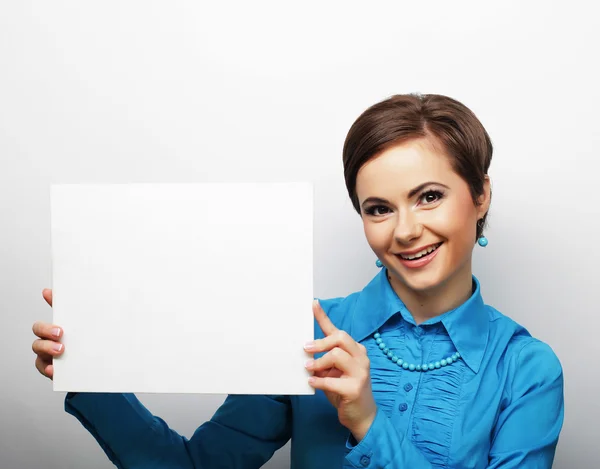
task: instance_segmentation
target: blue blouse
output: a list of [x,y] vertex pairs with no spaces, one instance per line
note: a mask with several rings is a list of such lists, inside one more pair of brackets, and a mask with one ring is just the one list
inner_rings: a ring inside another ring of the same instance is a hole
[[[65,410],[76,417],[98,442],[117,468],[226,469],[259,468],[291,438],[291,465],[292,469],[377,468],[395,469],[420,468],[503,468],[538,469],[551,467],[563,420],[563,377],[560,362],[548,345],[534,338],[522,327],[483,302],[478,281],[473,277],[473,295],[463,305],[417,326],[409,311],[390,286],[384,268],[363,290],[342,298],[321,300],[321,305],[334,324],[365,345],[370,356],[372,388],[378,411],[372,426],[358,445],[338,420],[336,411],[321,391],[311,396],[274,396],[230,395],[207,423],[201,425],[189,439],[176,433],[160,418],[152,415],[132,394],[68,393],[65,402]],[[400,358],[414,364],[434,363],[459,351],[461,359],[447,366],[424,372],[405,370],[384,355],[373,336],[378,328],[387,346]],[[319,327],[315,324],[315,338],[324,337]]]

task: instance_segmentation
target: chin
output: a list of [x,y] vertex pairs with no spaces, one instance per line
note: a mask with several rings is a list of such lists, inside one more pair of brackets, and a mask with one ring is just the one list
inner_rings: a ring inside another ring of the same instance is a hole
[[436,268],[432,265],[428,266],[424,269],[408,269],[399,264],[393,259],[394,262],[390,263],[390,275],[397,278],[406,287],[411,290],[416,292],[425,294],[429,292],[434,292],[444,285],[451,276],[451,274],[447,272],[441,267]]
[[440,276],[435,274],[411,274],[407,275],[399,275],[401,280],[410,290],[421,293],[435,292],[440,287],[444,284],[444,279],[440,278]]

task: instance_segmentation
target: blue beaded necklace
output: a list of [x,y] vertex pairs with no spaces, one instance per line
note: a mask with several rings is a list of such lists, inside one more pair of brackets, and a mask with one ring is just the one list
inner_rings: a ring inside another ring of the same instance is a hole
[[410,364],[395,355],[387,346],[381,337],[379,330],[377,330],[374,335],[375,340],[379,347],[387,358],[391,360],[394,363],[406,370],[413,371],[427,371],[444,367],[458,361],[461,357],[460,353],[456,352],[451,356],[436,362],[427,364]]

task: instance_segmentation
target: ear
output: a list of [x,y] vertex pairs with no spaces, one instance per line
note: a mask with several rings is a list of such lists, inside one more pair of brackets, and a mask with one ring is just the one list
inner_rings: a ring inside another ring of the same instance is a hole
[[477,218],[479,219],[483,217],[488,211],[490,206],[491,200],[491,181],[488,175],[485,175],[485,178],[483,188],[483,193],[478,197],[478,201],[477,212],[478,210]]

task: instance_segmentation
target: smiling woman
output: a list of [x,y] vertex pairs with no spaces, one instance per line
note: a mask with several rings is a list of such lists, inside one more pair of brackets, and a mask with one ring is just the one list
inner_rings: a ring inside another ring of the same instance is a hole
[[398,143],[379,152],[373,152],[376,156],[360,167],[356,179],[356,196],[359,201],[367,241],[377,256],[388,269],[389,279],[394,289],[406,304],[418,323],[463,303],[471,294],[471,257],[474,244],[486,217],[490,200],[490,182],[488,176],[482,175],[481,192],[473,198],[468,184],[452,167],[452,159],[438,142],[436,136],[432,135]]
[[[363,222],[364,232],[382,270],[363,290],[344,297],[315,302],[316,338],[304,348],[315,356],[305,365],[313,374],[309,381],[317,391],[314,396],[229,396],[211,419],[200,426],[190,440],[178,435],[130,394],[67,394],[65,408],[93,435],[114,464],[121,468],[259,468],[291,438],[293,468],[463,468],[550,469],[563,422],[563,376],[560,362],[549,346],[531,336],[524,328],[483,301],[479,280],[472,274],[471,257],[477,239],[484,246],[483,230],[491,198],[489,171],[493,146],[483,126],[471,111],[456,100],[440,95],[397,95],[370,107],[355,121],[346,138],[343,154],[347,190]],[[33,347],[38,356],[36,365],[41,374],[52,377],[52,358],[65,352],[55,348],[63,334],[58,326],[36,323],[33,330],[40,338]],[[47,302],[52,303],[51,291],[43,292]]]
[[344,146],[345,177],[349,194],[355,208],[362,216],[367,240],[375,253],[388,270],[388,279],[418,323],[458,306],[471,296],[471,256],[474,243],[482,235],[491,196],[488,172],[492,156],[492,146],[489,136],[475,115],[459,102],[444,96],[409,96],[393,97],[366,110],[351,128]]

